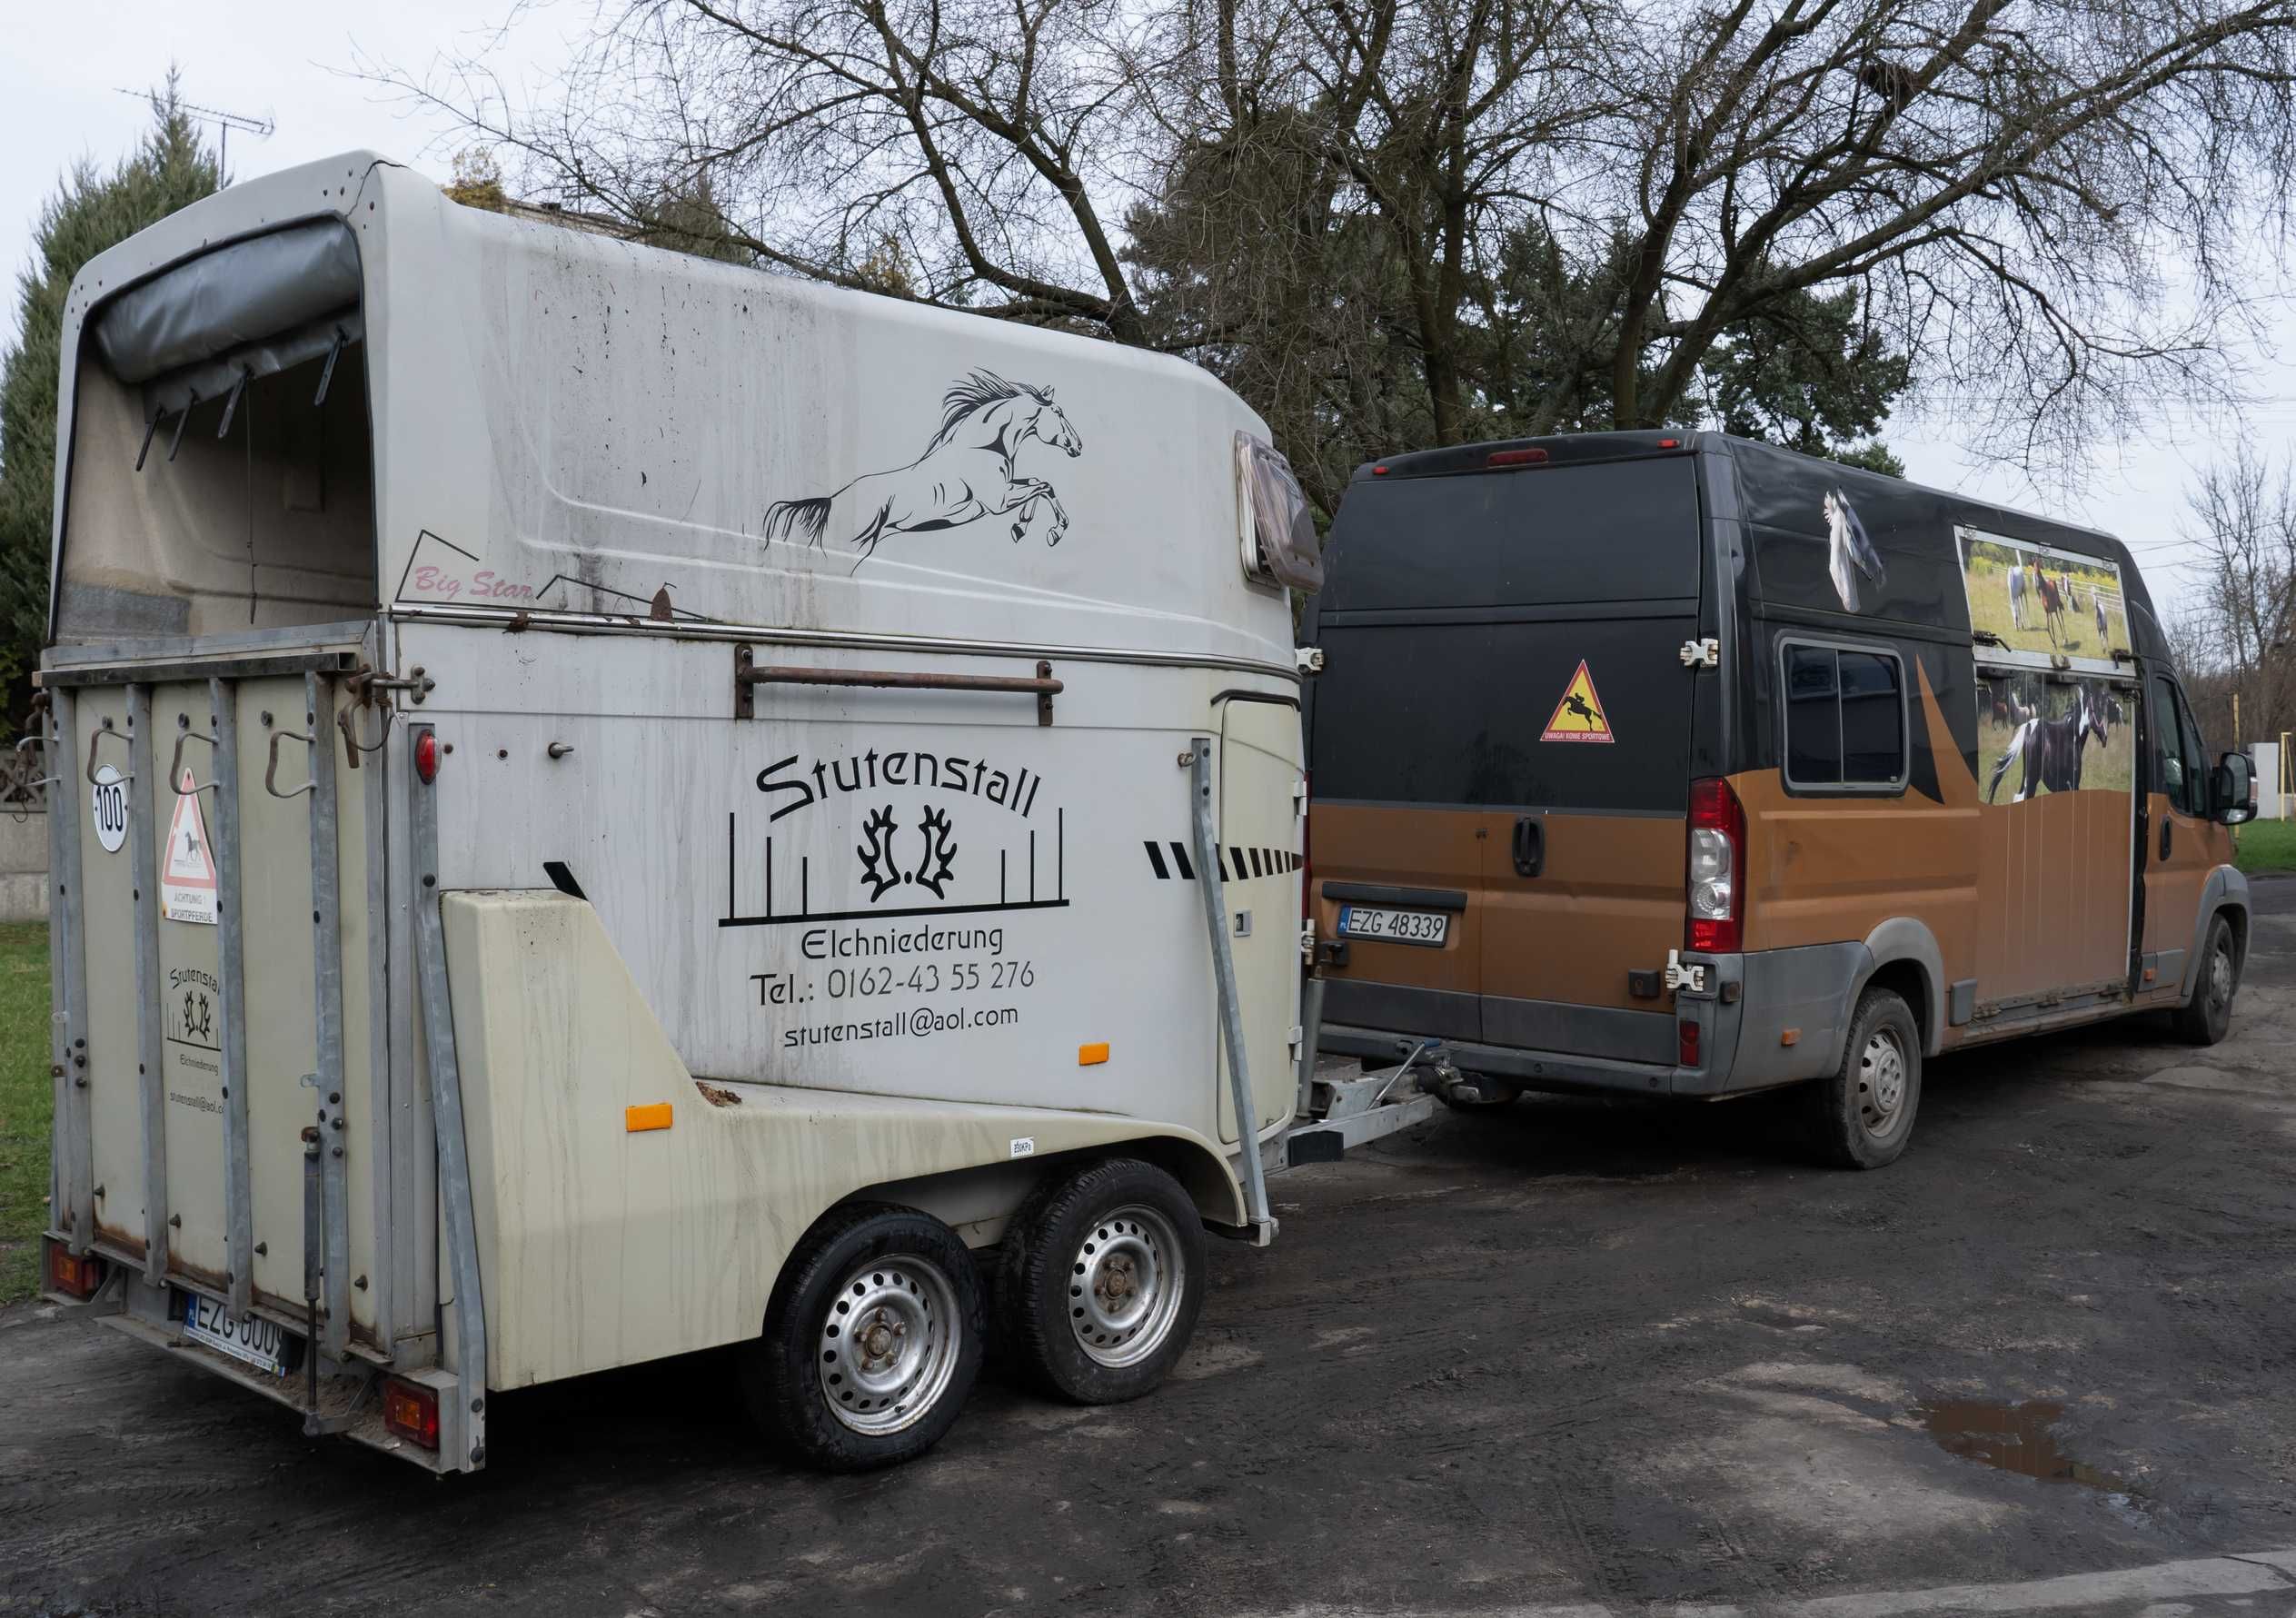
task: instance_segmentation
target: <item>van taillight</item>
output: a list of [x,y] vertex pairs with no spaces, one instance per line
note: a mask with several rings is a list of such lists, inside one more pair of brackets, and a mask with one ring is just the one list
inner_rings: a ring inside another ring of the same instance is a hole
[[93,1254],[75,1256],[61,1244],[50,1243],[49,1247],[49,1281],[52,1289],[77,1300],[92,1297],[102,1285],[104,1272],[104,1261]]
[[436,1390],[393,1377],[385,1379],[383,1391],[383,1413],[387,1431],[433,1452],[439,1447],[439,1416]]
[[1687,948],[1698,952],[1732,953],[1741,948],[1741,882],[1744,839],[1744,821],[1741,805],[1726,780],[1715,777],[1693,780],[1689,798],[1687,877]]

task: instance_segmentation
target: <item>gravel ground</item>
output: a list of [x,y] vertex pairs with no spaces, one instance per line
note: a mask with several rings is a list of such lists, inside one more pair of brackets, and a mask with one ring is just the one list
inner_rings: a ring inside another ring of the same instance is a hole
[[[0,1324],[0,1611],[127,1613],[1396,1613],[1856,1614],[1984,1612],[2201,1614],[2296,1611],[2296,1194],[2286,1166],[2296,1137],[2296,881],[2263,881],[2250,971],[2226,1044],[2199,1052],[2135,1022],[1933,1064],[1914,1147],[1891,1170],[1859,1176],[1811,1168],[1780,1144],[1781,1107],[1763,1099],[1695,1110],[1534,1098],[1496,1115],[1452,1118],[1275,1183],[1284,1236],[1266,1253],[1214,1244],[1211,1292],[1193,1353],[1171,1385],[1139,1405],[1089,1411],[1047,1405],[991,1374],[951,1438],[918,1465],[854,1480],[794,1473],[748,1436],[714,1357],[652,1366],[495,1400],[485,1473],[443,1483],[356,1446],[301,1439],[292,1415],[94,1326],[23,1308]],[[2055,1404],[2053,1481],[1999,1469],[1951,1449],[2041,1455],[2048,1412]],[[2024,1405],[2025,1444],[1951,1437]]]

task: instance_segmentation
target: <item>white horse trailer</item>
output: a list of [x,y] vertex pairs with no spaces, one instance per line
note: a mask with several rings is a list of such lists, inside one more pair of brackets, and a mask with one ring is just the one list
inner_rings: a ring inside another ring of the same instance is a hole
[[979,1364],[987,1265],[1021,1360],[1049,1390],[1091,1402],[1145,1393],[1185,1347],[1202,1295],[1204,1229],[1268,1240],[1261,1149],[1294,1119],[1299,1034],[1302,746],[1287,588],[1317,581],[1313,531],[1262,422],[1202,371],[1149,353],[811,284],[456,205],[409,170],[361,154],[232,187],[102,255],[75,283],[65,332],[51,634],[56,1124],[48,1289],[117,1327],[440,1472],[482,1465],[489,1394],[715,1345],[749,1343],[743,1389],[767,1427],[820,1464],[860,1467],[918,1454],[951,1423]]

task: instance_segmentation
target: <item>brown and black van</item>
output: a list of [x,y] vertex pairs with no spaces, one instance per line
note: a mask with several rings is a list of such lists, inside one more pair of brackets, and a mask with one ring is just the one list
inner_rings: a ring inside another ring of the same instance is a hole
[[1646,432],[1507,442],[1400,455],[1357,472],[1330,534],[1327,581],[1303,628],[1323,667],[1309,685],[1310,933],[1324,994],[1321,1048],[1377,1058],[1440,1040],[1462,1102],[1509,1099],[1526,1087],[1711,1098],[1808,1082],[1817,1145],[1844,1166],[1880,1166],[1899,1154],[1913,1127],[1924,1057],[1963,1047],[2148,1009],[2171,1012],[2188,1037],[2212,1043],[2224,1034],[2249,934],[2248,898],[2226,828],[2253,814],[2250,760],[2233,752],[2212,768],[2134,560],[2111,537],[1719,433]]

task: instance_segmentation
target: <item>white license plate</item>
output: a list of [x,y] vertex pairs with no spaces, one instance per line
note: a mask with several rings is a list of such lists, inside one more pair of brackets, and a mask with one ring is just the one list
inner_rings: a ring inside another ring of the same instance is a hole
[[221,1303],[197,1295],[184,1294],[183,1323],[186,1336],[275,1375],[286,1373],[286,1334],[278,1325],[257,1315],[234,1320]]
[[1340,908],[1337,929],[1342,936],[1441,948],[1446,940],[1449,914],[1443,912],[1383,908],[1347,904]]

